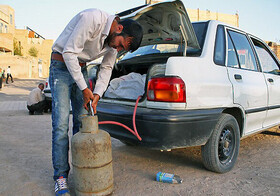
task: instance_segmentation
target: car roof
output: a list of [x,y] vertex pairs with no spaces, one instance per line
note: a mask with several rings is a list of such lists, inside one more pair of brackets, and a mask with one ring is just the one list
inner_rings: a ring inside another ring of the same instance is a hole
[[229,27],[235,29],[244,33],[255,37],[259,39],[260,39],[259,37],[249,32],[244,30],[239,27],[234,26],[230,24],[220,21],[216,20],[205,20],[201,21],[195,21],[191,23],[198,23],[209,22],[209,24],[211,27],[215,26],[222,25],[226,27]]

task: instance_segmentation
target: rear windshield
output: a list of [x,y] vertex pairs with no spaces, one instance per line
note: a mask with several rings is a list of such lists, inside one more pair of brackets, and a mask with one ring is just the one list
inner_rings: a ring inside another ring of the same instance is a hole
[[200,49],[196,49],[189,47],[187,49],[187,56],[190,55],[199,54],[199,56],[203,48],[206,34],[209,22],[198,22],[196,23],[192,23],[197,39],[200,46]]
[[[171,54],[180,56],[183,55],[184,44],[154,44],[156,45],[152,45],[142,46],[132,53],[131,52],[127,52],[122,58],[121,56],[121,60],[125,60],[130,59],[134,57],[136,57],[153,54]],[[208,22],[200,22],[196,23],[193,23],[193,27],[199,44],[201,49],[197,49],[190,47],[187,48],[187,56],[198,56],[200,55],[203,48],[206,32],[207,32]]]

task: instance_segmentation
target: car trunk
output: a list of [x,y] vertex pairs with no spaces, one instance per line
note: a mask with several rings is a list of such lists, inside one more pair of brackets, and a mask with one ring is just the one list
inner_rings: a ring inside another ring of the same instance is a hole
[[161,76],[165,74],[166,63],[168,58],[170,57],[170,54],[166,55],[153,55],[142,57],[137,57],[132,60],[121,62],[114,68],[110,82],[109,86],[104,94],[103,99],[115,99],[131,101],[135,101],[138,96],[146,97],[146,91],[148,80],[153,77],[161,75]]

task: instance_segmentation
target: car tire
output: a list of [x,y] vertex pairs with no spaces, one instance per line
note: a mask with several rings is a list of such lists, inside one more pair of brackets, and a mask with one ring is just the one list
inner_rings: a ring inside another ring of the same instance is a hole
[[203,164],[208,170],[219,173],[224,173],[229,171],[233,168],[238,156],[239,151],[240,139],[240,132],[238,124],[236,120],[232,115],[226,114],[222,114],[219,118],[217,123],[208,141],[205,145],[201,147]]

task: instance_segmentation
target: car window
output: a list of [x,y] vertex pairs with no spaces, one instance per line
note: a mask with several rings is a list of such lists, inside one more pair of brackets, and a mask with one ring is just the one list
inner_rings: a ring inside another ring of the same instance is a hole
[[[118,59],[125,60],[135,57],[153,54],[175,53],[179,56],[183,55],[184,42],[181,43],[177,44],[159,44],[143,46],[140,47],[135,51],[133,53],[129,52],[126,53]],[[203,47],[207,30],[207,29],[209,22],[200,22],[196,23],[193,23],[193,27],[196,35],[200,46],[200,49],[196,49],[188,46],[187,49],[187,56],[191,56],[195,55],[196,56],[200,55]]]
[[208,27],[209,22],[200,22],[198,23],[194,23],[192,24],[196,35],[198,41],[201,49],[203,48],[204,43],[206,34]]
[[239,68],[239,65],[237,57],[234,46],[233,45],[232,41],[228,33],[227,36],[228,45],[227,52],[227,66],[230,67]]
[[277,74],[275,75],[280,75],[280,71],[278,63],[275,60],[270,53],[269,50],[264,44],[257,40],[253,39],[252,40],[253,42],[259,59],[263,72],[268,73]]
[[174,53],[182,51],[180,45],[176,44],[157,44],[155,45],[151,45],[143,46],[139,48],[135,51],[133,53],[129,52],[128,51],[122,59],[123,60],[129,59],[137,56],[141,56],[150,54],[163,53]]
[[224,27],[222,25],[218,25],[217,29],[215,45],[214,60],[215,63],[219,65],[225,65],[225,38]]
[[257,68],[256,60],[253,51],[249,42],[246,36],[245,35],[234,31],[228,30],[228,33],[232,41],[232,43],[236,51],[240,66],[241,69],[253,70],[255,71],[259,70]]

